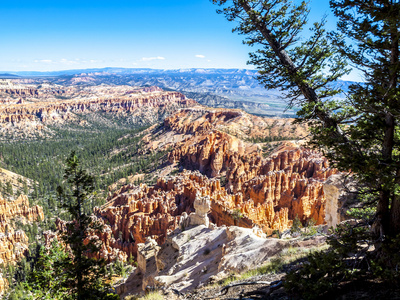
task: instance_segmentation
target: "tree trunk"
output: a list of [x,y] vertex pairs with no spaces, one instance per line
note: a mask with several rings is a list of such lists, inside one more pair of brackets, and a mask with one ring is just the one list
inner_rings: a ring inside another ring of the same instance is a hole
[[381,191],[378,204],[374,222],[372,226],[372,233],[374,240],[376,240],[375,247],[379,248],[386,235],[388,234],[389,228],[389,215],[390,217],[389,211],[390,193],[387,191]]
[[[396,91],[398,84],[398,76],[400,64],[399,57],[399,31],[397,26],[393,25],[390,27],[391,33],[391,55],[389,71],[390,77],[389,85],[388,89]],[[400,196],[395,195],[394,190],[393,192],[394,196],[393,197],[390,210],[389,223],[389,233],[391,237],[396,237],[400,232]],[[394,142],[394,136],[396,124],[396,119],[390,113],[391,119],[386,118],[386,124],[392,126],[387,131],[391,139],[389,143],[384,143],[384,147],[390,147],[390,159],[392,160],[392,154]],[[395,182],[400,188],[400,167],[396,166],[397,168],[395,178]],[[390,95],[389,100],[390,107],[396,106],[397,98]],[[387,148],[386,151],[389,151]]]

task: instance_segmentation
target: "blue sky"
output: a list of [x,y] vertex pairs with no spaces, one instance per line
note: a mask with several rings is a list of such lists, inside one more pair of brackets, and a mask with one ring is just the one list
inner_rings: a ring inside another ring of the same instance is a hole
[[[250,48],[242,44],[242,37],[231,32],[233,25],[215,11],[217,7],[208,0],[97,0],[50,0],[0,0],[0,34],[1,38],[0,59],[0,71],[45,71],[104,67],[151,68],[171,69],[180,68],[253,68],[246,64]],[[321,1],[313,0],[311,20],[317,19],[329,10],[328,0]],[[331,25],[335,24],[332,17]]]

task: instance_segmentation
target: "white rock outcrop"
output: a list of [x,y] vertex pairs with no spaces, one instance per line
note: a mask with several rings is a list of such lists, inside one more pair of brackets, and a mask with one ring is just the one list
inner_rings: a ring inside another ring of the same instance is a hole
[[138,253],[138,268],[131,275],[124,284],[118,287],[117,291],[122,297],[143,292],[148,286],[159,288],[165,287],[185,292],[201,286],[215,279],[224,278],[232,272],[241,272],[262,265],[270,258],[289,246],[300,247],[314,246],[324,241],[325,237],[319,237],[306,241],[294,241],[270,238],[260,237],[259,230],[255,229],[232,226],[223,226],[212,229],[202,224],[182,231],[178,229],[168,236],[165,243],[160,247],[150,240],[140,246]]
[[194,206],[195,212],[190,214],[188,217],[186,213],[182,214],[181,222],[181,226],[183,226],[183,228],[186,228],[194,226],[205,225],[203,226],[209,227],[210,223],[207,214],[210,211],[211,207],[211,200],[209,195],[203,196],[203,197],[198,193],[194,202]]

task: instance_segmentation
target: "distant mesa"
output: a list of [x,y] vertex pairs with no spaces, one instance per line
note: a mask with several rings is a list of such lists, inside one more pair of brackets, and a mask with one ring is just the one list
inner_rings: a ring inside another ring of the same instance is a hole
[[0,74],[0,79],[11,79],[20,78],[20,76],[19,75],[4,73],[5,74]]

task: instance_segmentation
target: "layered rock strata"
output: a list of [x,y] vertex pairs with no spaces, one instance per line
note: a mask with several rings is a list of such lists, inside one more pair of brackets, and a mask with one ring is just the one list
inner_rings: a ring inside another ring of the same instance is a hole
[[[211,203],[211,212],[209,216],[210,220],[218,224],[238,224],[244,227],[253,227],[253,222],[245,217],[235,220],[232,213],[236,196],[228,195],[223,187],[221,188],[219,180],[211,180],[197,172],[187,171],[180,175],[170,178],[159,178],[156,184],[150,187],[146,185],[135,186],[127,185],[110,197],[110,201],[94,213],[104,222],[107,228],[100,237],[104,242],[106,249],[118,248],[129,255],[137,255],[137,244],[144,243],[147,237],[152,237],[160,244],[164,243],[166,236],[180,226],[181,217],[189,215],[194,211],[194,203],[196,199],[201,202],[201,197],[207,197]],[[223,202],[229,202],[231,207]]]
[[137,110],[145,107],[150,108],[155,107],[164,109],[190,106],[196,103],[194,100],[188,99],[182,94],[177,92],[162,92],[156,91],[147,95],[139,94],[132,94],[115,97],[112,96],[108,97],[85,98],[69,100],[62,100],[47,102],[25,103],[25,104],[2,106],[0,108],[0,123],[16,123],[24,121],[39,121],[45,123],[56,121],[61,119],[65,120],[69,118],[68,113],[83,113],[93,111],[99,111],[117,113],[131,113]]
[[208,112],[204,117],[200,117],[196,120],[202,120],[203,127],[195,122],[190,124],[177,120],[172,116],[164,123],[172,130],[179,133],[194,133],[182,141],[178,142],[168,156],[170,163],[178,162],[187,168],[196,169],[211,177],[219,177],[223,173],[227,179],[226,190],[233,195],[241,193],[243,201],[252,201],[254,206],[264,206],[265,210],[281,212],[280,218],[284,224],[286,218],[292,220],[297,216],[304,222],[312,218],[319,224],[324,223],[324,209],[325,201],[323,189],[323,182],[338,171],[330,168],[327,159],[317,152],[306,149],[289,142],[276,149],[270,157],[264,158],[260,155],[260,151],[253,144],[245,142],[225,132],[211,129],[217,125],[207,120],[229,120],[240,117],[238,114],[228,113],[213,114]]
[[38,91],[37,89],[33,87],[15,86],[6,86],[4,87],[0,85],[0,93],[4,93],[6,94],[19,96],[23,97],[32,96],[38,96]]
[[[209,201],[211,207],[208,217],[210,221],[218,226],[227,225],[235,225],[248,228],[257,226],[270,235],[276,229],[282,231],[287,229],[291,226],[293,218],[297,215],[303,220],[315,219],[318,224],[323,224],[325,215],[324,210],[325,201],[321,182],[312,176],[317,176],[318,172],[306,172],[310,168],[312,153],[297,149],[297,160],[288,162],[288,168],[283,172],[268,171],[266,175],[254,176],[261,183],[257,184],[244,183],[241,191],[229,192],[220,185],[220,179],[211,179],[197,171],[185,171],[178,176],[167,178],[159,178],[156,184],[150,187],[146,185],[137,186],[127,185],[110,197],[110,201],[94,213],[102,220],[107,228],[100,237],[104,241],[105,252],[104,257],[114,249],[120,250],[128,255],[136,256],[138,243],[144,243],[147,237],[153,238],[160,245],[164,243],[168,234],[177,228],[193,225],[199,222],[181,222],[195,210],[195,204],[206,207]],[[300,173],[294,173],[299,164],[303,165]],[[287,152],[282,152],[277,157],[286,158]],[[304,167],[304,161],[309,161],[307,167]],[[277,161],[276,157],[267,162]],[[265,197],[264,201],[260,200]]]
[[24,220],[29,221],[33,221],[44,220],[44,216],[42,207],[37,205],[32,207],[29,206],[29,202],[28,197],[24,195],[20,195],[15,201],[6,201],[0,194],[0,232],[4,232],[8,229],[10,229],[10,220],[17,217],[21,217],[23,221]]

